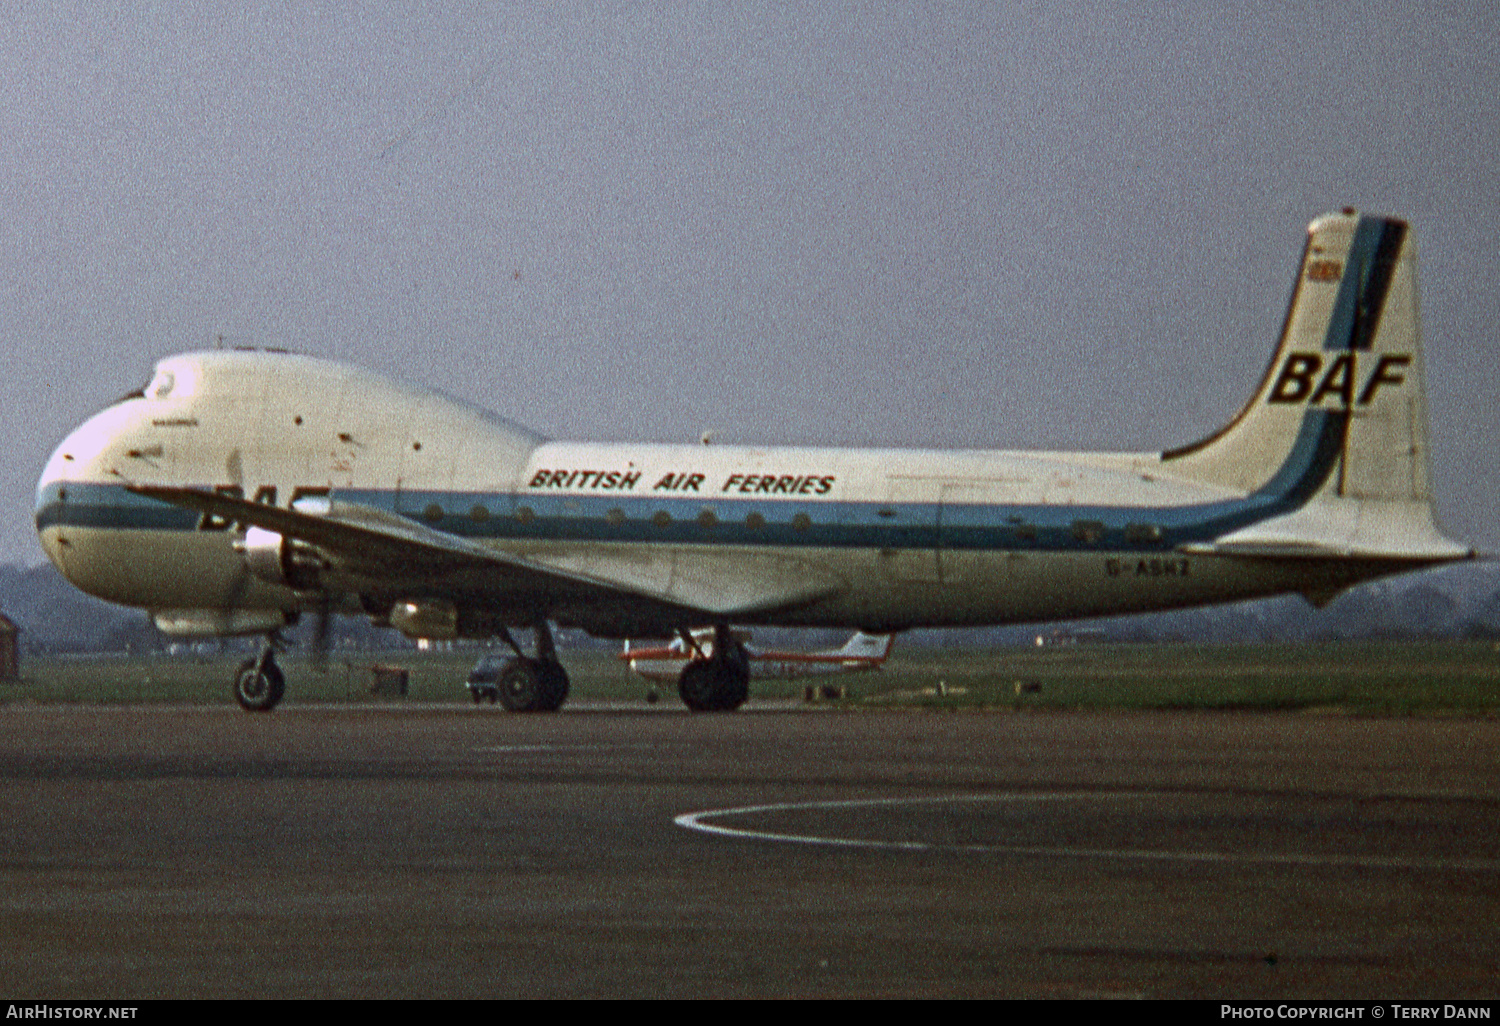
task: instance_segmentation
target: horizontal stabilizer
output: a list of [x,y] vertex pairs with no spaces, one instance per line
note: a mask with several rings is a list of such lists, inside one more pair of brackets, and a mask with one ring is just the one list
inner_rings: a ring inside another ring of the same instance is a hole
[[1209,541],[1187,543],[1180,550],[1187,554],[1306,558],[1364,558],[1407,562],[1418,565],[1474,559],[1474,551],[1443,536],[1435,525],[1429,504],[1371,500],[1355,502],[1324,496],[1283,515],[1262,520]]

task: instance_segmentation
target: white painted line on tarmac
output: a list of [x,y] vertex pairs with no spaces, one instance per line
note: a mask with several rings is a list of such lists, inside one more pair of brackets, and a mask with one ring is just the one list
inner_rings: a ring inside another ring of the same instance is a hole
[[928,797],[782,803],[686,813],[673,818],[678,827],[721,837],[821,846],[919,852],[955,852],[1239,865],[1251,864],[1320,867],[1476,872],[1500,872],[1500,860],[1487,858],[1431,858],[1367,855],[1186,851],[988,844],[937,844],[928,842],[821,836],[739,828],[712,823],[707,820],[768,813],[948,803],[1072,801],[1202,797],[1188,792],[1026,792]]
[[621,743],[530,744],[496,745],[475,747],[473,751],[491,753],[546,752],[588,752],[626,750],[658,750],[664,747],[682,747],[682,745],[664,746],[659,744],[643,742],[619,742]]

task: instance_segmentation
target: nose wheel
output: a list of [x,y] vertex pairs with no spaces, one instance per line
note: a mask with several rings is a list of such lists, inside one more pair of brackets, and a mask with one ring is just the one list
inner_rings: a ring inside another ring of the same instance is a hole
[[259,657],[245,661],[238,669],[233,683],[234,696],[243,709],[253,712],[269,712],[282,700],[285,684],[284,675],[274,659],[272,650],[268,647]]

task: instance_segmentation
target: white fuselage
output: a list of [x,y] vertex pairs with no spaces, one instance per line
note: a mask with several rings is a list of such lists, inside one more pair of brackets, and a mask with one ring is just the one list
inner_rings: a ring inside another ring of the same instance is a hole
[[[143,394],[107,408],[72,433],[55,451],[38,485],[37,526],[48,555],[76,585],[105,599],[149,609],[160,618],[229,609],[254,628],[256,610],[290,612],[307,603],[307,595],[245,574],[238,527],[127,491],[127,484],[175,484],[217,490],[284,507],[313,495],[346,499],[473,544],[569,572],[597,573],[691,609],[711,608],[702,595],[744,595],[723,604],[745,622],[858,627],[878,632],[919,626],[991,624],[1167,608],[1343,584],[1390,569],[1371,564],[1236,559],[1186,553],[1189,546],[1254,517],[1253,496],[1171,476],[1157,454],[1073,454],[560,442],[450,398],[351,367],[297,356],[239,352],[193,354],[164,361]],[[442,595],[442,581],[362,578],[356,566],[338,577],[343,595],[401,597],[404,588]],[[447,597],[505,607],[470,573]],[[610,617],[539,610],[611,634]]]

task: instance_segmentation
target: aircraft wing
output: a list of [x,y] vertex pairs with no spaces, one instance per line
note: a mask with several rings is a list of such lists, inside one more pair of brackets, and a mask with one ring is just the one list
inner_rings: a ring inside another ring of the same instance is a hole
[[197,488],[133,484],[126,486],[131,492],[226,520],[249,524],[316,547],[344,574],[399,586],[417,579],[440,580],[450,575],[480,573],[498,587],[565,592],[575,599],[593,596],[605,601],[641,600],[725,618],[794,607],[837,593],[845,583],[799,559],[750,553],[680,551],[657,546],[607,547],[592,543],[557,543],[514,552],[485,545],[433,529],[387,510],[332,498],[325,513],[315,515]]
[[[746,650],[751,678],[789,679],[877,670],[883,665],[892,645],[893,635],[869,635],[859,632],[840,648],[810,652],[804,651]],[[648,680],[665,681],[677,679],[683,668],[692,660],[707,658],[703,652],[692,653],[678,641],[669,646],[635,647],[627,640],[618,658],[628,663],[632,671]]]
[[528,563],[556,576],[607,582],[657,599],[713,613],[712,619],[737,619],[758,613],[790,609],[839,593],[846,587],[845,582],[818,566],[799,559],[779,555],[741,551],[669,549],[661,546],[642,546],[630,551],[581,543],[573,548],[554,547],[548,551],[527,554]]

